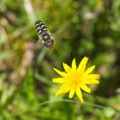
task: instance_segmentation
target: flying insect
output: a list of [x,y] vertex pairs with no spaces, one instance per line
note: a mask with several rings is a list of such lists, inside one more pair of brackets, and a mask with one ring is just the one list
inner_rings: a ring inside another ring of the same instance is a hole
[[35,28],[38,34],[39,39],[41,40],[44,45],[45,46],[49,48],[53,47],[54,43],[54,41],[52,37],[52,35],[49,31],[47,27],[42,21],[39,20],[35,22]]

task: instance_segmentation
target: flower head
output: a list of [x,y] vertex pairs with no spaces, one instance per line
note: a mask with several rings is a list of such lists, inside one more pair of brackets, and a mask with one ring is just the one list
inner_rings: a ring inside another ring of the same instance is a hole
[[86,69],[86,66],[88,59],[87,57],[84,57],[78,66],[77,68],[75,59],[73,59],[71,67],[64,63],[63,64],[63,65],[65,72],[59,71],[58,69],[54,68],[54,69],[58,74],[62,76],[63,77],[58,78],[54,78],[53,77],[52,82],[56,83],[61,84],[61,86],[57,93],[56,92],[56,96],[58,96],[62,94],[64,94],[68,92],[69,92],[69,98],[72,98],[75,93],[76,93],[76,94],[81,102],[82,103],[83,103],[83,99],[81,91],[81,89],[88,93],[92,92],[91,91],[91,89],[86,85],[93,84],[99,84],[98,78],[99,80],[100,76],[99,74],[89,74],[94,70],[95,66],[94,64],[93,66]]

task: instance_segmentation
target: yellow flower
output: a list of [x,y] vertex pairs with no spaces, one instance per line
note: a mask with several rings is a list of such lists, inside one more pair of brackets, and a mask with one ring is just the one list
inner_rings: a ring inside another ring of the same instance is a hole
[[69,98],[72,98],[75,93],[76,93],[76,94],[81,102],[82,103],[83,103],[83,99],[81,91],[81,89],[88,93],[92,92],[91,91],[91,89],[86,85],[89,84],[99,84],[98,78],[99,80],[100,76],[99,74],[89,74],[94,70],[95,66],[94,64],[93,66],[86,69],[86,66],[88,59],[87,57],[84,57],[77,68],[75,59],[73,59],[72,64],[72,66],[71,67],[64,63],[63,62],[63,66],[65,70],[65,72],[59,71],[58,69],[54,68],[54,69],[58,74],[62,76],[63,77],[58,78],[54,78],[53,77],[52,82],[57,83],[62,85],[56,94],[56,96],[58,96],[62,94],[64,94],[68,92],[69,92]]

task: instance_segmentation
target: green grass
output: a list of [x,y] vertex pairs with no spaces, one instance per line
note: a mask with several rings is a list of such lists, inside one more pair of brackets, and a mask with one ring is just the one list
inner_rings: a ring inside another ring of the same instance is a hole
[[[119,88],[120,70],[120,15],[119,9],[120,5],[120,0],[109,0],[111,1],[95,0],[67,0],[63,2],[62,0],[43,0],[39,1],[35,0],[25,0],[21,1],[15,0],[1,0],[0,7],[0,120],[87,120],[119,120],[120,116],[120,92]],[[99,86],[92,86],[92,94],[83,93],[85,103],[81,104],[75,96],[74,99],[67,99],[68,95],[62,96],[56,98],[55,94],[59,87],[51,83],[51,79],[57,76],[53,70],[53,66],[62,70],[62,63],[64,62],[70,65],[73,58],[76,58],[77,65],[84,56],[88,56],[90,59],[89,64],[96,64],[96,72],[101,75]],[[45,48],[41,42],[38,42],[38,37],[34,27],[34,22],[39,19],[42,20],[47,26],[53,35],[55,43],[54,47],[50,49]]]

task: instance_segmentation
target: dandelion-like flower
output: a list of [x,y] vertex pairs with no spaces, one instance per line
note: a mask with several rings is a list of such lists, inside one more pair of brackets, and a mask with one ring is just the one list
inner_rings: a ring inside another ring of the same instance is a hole
[[56,92],[56,96],[58,96],[62,94],[64,94],[68,92],[69,92],[69,98],[73,98],[73,94],[74,96],[75,92],[81,102],[82,103],[83,103],[83,99],[81,91],[81,89],[88,93],[92,92],[91,91],[91,89],[86,85],[93,84],[99,84],[98,78],[99,80],[100,76],[99,74],[89,74],[94,70],[95,66],[94,64],[93,66],[86,69],[86,66],[88,59],[87,57],[84,57],[78,66],[77,68],[75,59],[73,59],[71,67],[69,66],[65,63],[63,63],[63,65],[65,72],[59,71],[58,69],[54,68],[54,69],[58,74],[62,76],[63,77],[58,78],[54,78],[53,77],[52,82],[56,83],[61,84],[61,86],[57,93]]

